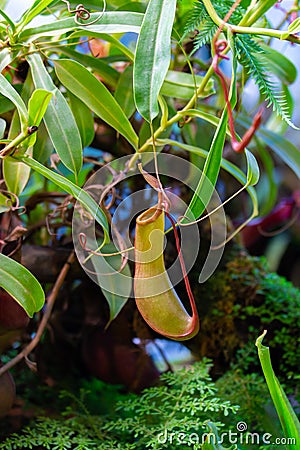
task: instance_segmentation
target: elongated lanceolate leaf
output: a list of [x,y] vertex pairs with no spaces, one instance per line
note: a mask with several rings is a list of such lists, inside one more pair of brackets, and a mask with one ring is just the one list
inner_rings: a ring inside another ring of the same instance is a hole
[[0,139],[2,139],[4,135],[6,126],[6,121],[4,119],[0,118]]
[[[257,197],[256,192],[252,185],[248,183],[248,180],[251,179],[255,182],[257,180],[257,171],[258,167],[255,159],[255,163],[250,156],[249,161],[253,162],[253,172],[256,173],[256,176],[252,177],[249,173],[249,163],[248,166],[248,171],[247,176],[243,173],[241,169],[229,161],[223,158],[221,160],[220,166],[231,175],[242,185],[247,186],[246,189],[251,199],[253,206],[253,210],[257,211],[258,200]],[[179,142],[174,140],[168,139],[156,139],[157,145],[170,145],[176,148],[176,147],[181,148],[186,151],[193,153],[203,158],[207,158],[209,152],[198,147],[197,147]]]
[[[195,78],[191,74],[182,72],[173,71],[169,70],[167,74],[165,79],[161,90],[161,94],[175,98],[180,98],[189,100],[195,93],[195,90],[200,84],[203,80],[203,76],[196,75]],[[206,85],[204,90],[199,97],[203,98],[211,95],[215,93],[215,91],[213,88],[213,80],[211,79]]]
[[[22,163],[15,161],[10,158],[4,158],[2,165],[2,169],[3,175],[8,191],[18,196],[21,194],[29,179],[30,175],[30,168]],[[20,124],[19,115],[15,109],[10,124],[8,137],[11,141],[18,136],[20,132]],[[28,102],[30,93],[32,88],[32,81],[29,73],[28,74],[21,90],[22,100],[25,104]],[[36,140],[36,133],[35,133],[24,140],[18,147],[18,152],[23,153],[30,152],[30,145]],[[29,126],[29,110],[26,126]]]
[[[72,32],[71,38],[85,37],[92,37],[100,39],[105,41],[109,43],[114,47],[117,49],[131,61],[135,60],[134,59],[134,55],[130,49],[123,44],[115,37],[107,33],[100,33],[93,31],[91,31],[86,29],[84,30],[77,31],[73,33]],[[82,61],[77,60],[80,62]]]
[[[127,262],[121,272],[119,271],[122,264],[122,260],[121,255],[117,255],[106,257],[93,255],[91,259],[94,269],[97,274],[98,283],[109,305],[110,317],[107,326],[109,325],[111,321],[115,319],[127,301],[131,293],[132,287],[132,282],[131,271]],[[108,254],[116,252],[119,250],[111,243],[102,248],[101,253]]]
[[53,0],[36,0],[32,5],[31,7],[27,9],[23,15],[21,20],[18,25],[17,29],[21,29],[26,25],[45,9]]
[[28,104],[29,122],[29,126],[39,126],[42,119],[46,111],[52,96],[51,92],[42,89],[38,89],[33,92]]
[[[221,165],[223,149],[227,132],[228,116],[227,105],[223,111],[223,112],[214,135],[204,166],[202,174],[195,192],[185,214],[187,219],[183,219],[183,223],[187,220],[195,218],[197,219],[201,216],[210,200],[216,185]],[[232,69],[232,74],[229,95],[230,104],[232,109],[234,108],[237,100],[236,83],[237,60],[233,56]],[[230,34],[228,34],[228,35],[230,39]],[[234,46],[233,51],[234,54]]]
[[134,101],[133,90],[133,71],[132,66],[128,66],[123,72],[120,76],[115,92],[115,98],[128,118],[132,116],[136,109]]
[[25,155],[23,156],[19,155],[18,158],[6,158],[13,160],[21,161],[54,183],[58,186],[63,190],[71,195],[78,200],[87,211],[89,213],[92,215],[102,228],[104,233],[104,244],[110,242],[109,234],[109,230],[106,216],[102,210],[91,196],[87,192],[80,188],[76,185],[66,178],[56,173],[49,169],[45,166],[41,164],[37,161]]
[[91,111],[79,98],[68,92],[69,102],[70,100],[70,106],[72,110],[80,133],[83,147],[89,146],[92,142],[94,138],[95,133],[94,124],[94,120],[93,115]]
[[[300,164],[299,149],[295,145],[285,138],[279,134],[274,131],[268,130],[262,126],[256,131],[256,136],[262,140],[266,144],[275,152],[277,156],[283,160],[291,169],[295,173],[298,178],[300,178]],[[251,120],[247,117],[243,116],[238,119],[238,123],[244,127],[248,128],[251,124]]]
[[6,47],[2,49],[0,53],[0,72],[4,71],[3,70],[14,58],[11,51]]
[[3,162],[3,174],[8,191],[18,196],[22,193],[28,182],[30,175],[30,168],[24,164],[11,158],[6,157]]
[[171,34],[175,15],[176,5],[176,0],[150,0],[147,8],[141,28],[137,44],[134,65],[134,92],[136,107],[145,120],[150,122],[159,114],[158,96],[169,67],[171,56]]
[[11,198],[8,197],[0,192],[0,213],[11,210],[12,202]]
[[225,141],[227,126],[227,110],[224,110],[220,120],[207,156],[201,177],[191,201],[185,214],[186,219],[183,219],[183,223],[188,223],[189,220],[195,220],[194,218],[198,219],[204,211],[212,195],[218,177],[221,164],[223,148]]
[[[118,11],[114,12],[105,12],[99,21],[93,25],[81,27],[75,22],[74,17],[52,21],[51,23],[42,25],[38,27],[24,29],[19,36],[20,41],[22,41],[39,36],[59,36],[64,33],[71,31],[80,30],[90,32],[111,34],[129,32],[139,32],[144,15],[140,13],[125,11]],[[99,17],[99,13],[92,13],[90,17],[91,22]]]
[[277,76],[283,83],[288,84],[294,83],[297,77],[297,70],[293,62],[289,59],[282,53],[273,48],[262,43],[261,46],[265,52],[256,54],[256,58],[263,61],[268,67],[271,73]]
[[[33,93],[28,103],[28,107],[29,119],[28,124],[31,128],[31,126],[35,126],[39,127],[42,120],[46,111],[52,96],[52,93],[42,89],[36,89]],[[28,139],[28,148],[34,145],[36,141],[37,137],[37,133],[33,133]]]
[[260,176],[260,172],[258,164],[256,159],[252,153],[249,150],[245,149],[245,153],[247,162],[247,169],[248,167],[247,174],[247,185],[253,186],[257,184],[259,180]]
[[64,86],[87,105],[99,117],[111,126],[128,140],[135,149],[137,149],[138,141],[138,137],[120,106],[106,87],[90,72],[78,62],[64,59],[55,61],[55,68],[57,76]]
[[262,335],[257,338],[256,343],[259,358],[264,375],[270,392],[271,397],[278,415],[286,438],[294,439],[294,443],[287,443],[286,448],[291,449],[299,448],[300,444],[300,423],[288,399],[273,370],[270,355],[269,348],[263,345],[262,341],[266,333],[266,330]]
[[51,92],[54,95],[49,104],[46,112],[44,116],[44,121],[50,138],[63,164],[77,176],[82,166],[82,144],[78,128],[72,112],[66,100],[60,91],[56,87],[47,71],[39,54],[32,54],[27,57],[31,70],[34,83],[36,88],[44,89]]
[[34,313],[40,310],[44,306],[45,296],[42,287],[33,275],[23,266],[12,259],[0,253],[0,286],[12,296],[26,312],[30,318]]
[[23,131],[28,125],[28,112],[24,102],[18,93],[14,88],[2,74],[0,74],[0,92],[12,102],[16,107],[17,108],[21,124]]
[[98,58],[78,52],[74,50],[69,47],[65,46],[66,47],[57,47],[58,52],[63,54],[78,62],[86,67],[90,68],[98,74],[104,82],[113,87],[115,87],[117,83],[119,77],[119,73],[112,67]]

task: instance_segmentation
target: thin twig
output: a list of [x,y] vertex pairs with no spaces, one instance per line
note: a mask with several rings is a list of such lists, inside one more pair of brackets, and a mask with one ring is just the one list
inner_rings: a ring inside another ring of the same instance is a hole
[[29,344],[15,357],[3,366],[0,369],[0,376],[13,367],[18,363],[28,356],[35,348],[38,344],[43,334],[49,320],[57,297],[60,289],[68,273],[71,266],[75,260],[75,255],[74,250],[68,258],[66,262],[62,268],[60,273],[54,285],[52,290],[47,299],[47,302],[44,314],[37,330],[36,334]]

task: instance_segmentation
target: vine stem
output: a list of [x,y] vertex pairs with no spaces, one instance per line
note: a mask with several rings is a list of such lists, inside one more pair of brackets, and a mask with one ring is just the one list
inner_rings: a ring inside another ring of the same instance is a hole
[[35,348],[38,344],[43,334],[49,320],[57,297],[60,289],[68,273],[71,266],[75,260],[75,255],[74,250],[68,258],[61,270],[52,289],[52,290],[47,299],[47,302],[44,314],[37,330],[36,334],[29,344],[16,356],[3,366],[0,369],[0,376],[13,367],[18,363],[28,356]]
[[[262,28],[250,27],[265,11],[266,5],[253,6],[237,26],[228,24],[218,16],[210,0],[203,0],[203,1],[208,13],[214,22],[222,29],[226,30],[229,28],[234,33],[260,34],[280,38],[284,35],[285,31]],[[128,171],[132,168],[142,153],[152,145],[153,139],[157,139],[164,130],[169,126],[181,120],[183,113],[192,107],[195,103],[198,97],[205,88],[209,80],[215,71],[214,66],[214,61],[212,63],[202,80],[197,90],[191,99],[183,109],[178,112],[163,125],[160,125],[150,138],[146,141],[132,157],[129,162],[128,167]],[[288,41],[300,43],[300,38],[291,34],[287,39]],[[225,55],[229,50],[229,45],[223,50],[222,54]],[[269,0],[268,6],[270,2],[275,4],[275,0]]]
[[178,112],[163,125],[160,125],[150,138],[139,148],[137,152],[133,155],[128,164],[128,171],[133,167],[135,163],[139,158],[141,153],[145,151],[153,144],[153,140],[157,139],[160,135],[166,128],[182,119],[182,116],[184,112],[192,108],[196,102],[197,98],[205,88],[207,84],[214,72],[213,66],[211,65],[203,78],[201,83],[200,83],[199,87],[193,96],[184,108]]
[[[240,25],[244,21],[241,21],[239,25],[228,24],[226,21],[221,19],[216,12],[210,0],[202,0],[208,13],[215,24],[219,26],[222,30],[226,31],[230,29],[232,33],[246,34],[267,36],[273,38],[277,38],[300,44],[300,37],[293,34],[288,34],[287,36],[288,31],[284,30],[278,30],[266,28],[262,28],[249,26],[244,26]],[[254,20],[252,16],[249,24],[248,22],[247,25],[251,25]]]
[[3,158],[8,155],[11,155],[15,150],[22,142],[33,134],[38,130],[38,126],[32,126],[27,128],[27,129],[23,131],[14,139],[0,151],[0,158]]

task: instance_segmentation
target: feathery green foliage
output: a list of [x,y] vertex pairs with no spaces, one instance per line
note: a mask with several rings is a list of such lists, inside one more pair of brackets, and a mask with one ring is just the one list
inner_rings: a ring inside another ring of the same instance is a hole
[[[222,429],[223,425],[222,420],[226,418],[230,419],[236,412],[239,407],[231,405],[229,401],[221,399],[217,394],[217,390],[208,373],[211,365],[207,359],[173,373],[166,373],[161,376],[161,385],[144,390],[140,396],[132,394],[127,396],[116,405],[115,414],[95,416],[90,414],[81,399],[72,408],[68,408],[61,418],[41,418],[30,427],[26,427],[21,433],[12,435],[0,445],[0,450],[11,450],[27,448],[38,449],[43,448],[53,450],[86,450],[94,448],[100,450],[122,449],[143,450],[147,448],[152,449],[166,449],[171,450],[175,448],[190,449],[192,445],[195,450],[202,448],[202,436],[209,432],[207,422],[214,422],[217,427]],[[100,393],[99,402],[102,402]]]
[[[248,35],[239,34],[234,37],[235,48],[238,61],[246,70],[249,76],[253,78],[258,87],[261,94],[266,100],[268,107],[272,105],[273,111],[289,124],[292,124],[286,97],[283,91],[278,88],[278,84],[270,79],[270,70],[267,63],[264,63],[262,59],[257,59],[257,53],[264,53],[264,51],[255,39]],[[203,46],[211,41],[218,28],[207,12],[204,5],[201,0],[198,0],[194,5],[186,22],[184,36],[193,31],[198,30],[193,42],[194,46],[193,53]],[[223,2],[219,2],[215,0],[212,3],[219,17],[224,18],[232,5],[234,3],[227,0]],[[245,13],[245,9],[240,5],[231,15],[229,22],[235,25],[239,23]]]
[[277,113],[284,120],[289,123],[290,119],[289,111],[286,98],[283,92],[278,91],[278,84],[271,80],[270,79],[269,70],[262,60],[257,58],[257,53],[264,53],[263,49],[258,44],[254,39],[247,35],[237,35],[234,40],[239,63],[245,68],[247,72],[255,81],[261,93],[265,98],[268,103],[268,107],[272,105],[273,111]]

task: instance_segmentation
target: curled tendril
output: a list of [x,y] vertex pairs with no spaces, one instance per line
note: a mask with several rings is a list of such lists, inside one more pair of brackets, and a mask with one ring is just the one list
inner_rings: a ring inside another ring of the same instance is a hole
[[178,125],[179,128],[183,128],[184,126],[190,122],[191,122],[192,118],[193,117],[184,116],[183,118],[179,120]]
[[[87,246],[87,237],[85,233],[81,232],[80,234],[79,232],[79,242],[83,250],[90,254],[91,255],[104,257],[121,256],[121,262],[120,267],[116,271],[105,273],[105,275],[112,275],[116,272],[121,273],[124,268],[128,260],[128,252],[135,249],[134,248],[134,247],[125,248],[120,250],[121,251],[107,253],[103,253],[96,250],[93,250],[88,247]],[[98,275],[98,273],[86,268],[90,274]]]
[[71,14],[75,14],[75,15],[74,19],[77,24],[81,26],[88,26],[93,24],[99,21],[103,16],[105,12],[106,8],[106,0],[103,0],[103,10],[96,19],[89,21],[90,17],[91,17],[91,13],[85,8],[83,4],[78,4],[74,10],[71,9],[70,2],[67,0],[61,0],[67,5],[68,11]]
[[216,42],[215,47],[216,55],[217,53],[218,57],[224,59],[229,60],[229,57],[225,55],[221,54],[227,47],[227,41],[225,40],[220,40]]
[[262,226],[260,225],[257,226],[258,231],[262,236],[267,237],[273,237],[278,235],[289,229],[294,223],[296,223],[299,218],[300,214],[299,211],[295,211],[289,221],[284,225],[278,229],[274,231],[270,231],[264,230]]
[[26,211],[26,207],[21,205],[20,206],[19,197],[15,194],[13,193],[3,189],[0,190],[0,191],[3,195],[7,195],[11,197],[6,199],[5,204],[12,212],[17,211],[19,210],[18,215],[21,215],[25,213]]
[[[58,234],[59,233],[52,232],[51,228],[54,229],[60,228],[64,226],[68,226],[71,224],[66,216],[66,212],[68,209],[69,205],[73,205],[72,198],[69,194],[65,199],[62,204],[58,206],[51,212],[47,214],[45,221],[47,230],[50,236],[57,236]],[[57,218],[61,218],[61,222],[56,224],[50,222],[52,221],[52,220]]]

